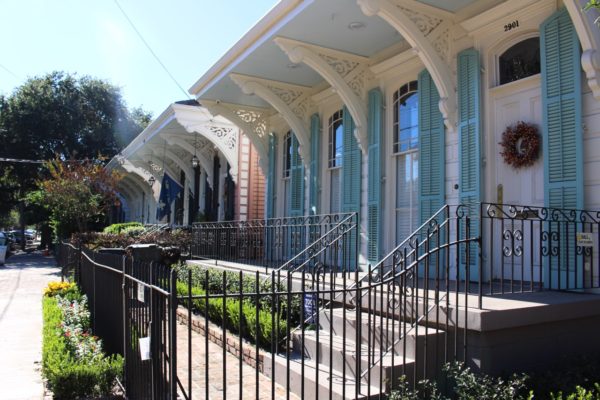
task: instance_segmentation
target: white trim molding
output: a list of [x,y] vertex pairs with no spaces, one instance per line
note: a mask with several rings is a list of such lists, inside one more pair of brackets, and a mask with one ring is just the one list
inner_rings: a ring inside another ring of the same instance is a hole
[[450,131],[455,131],[456,125],[457,104],[456,93],[452,71],[449,65],[451,22],[443,20],[441,16],[428,15],[406,8],[402,2],[397,0],[357,0],[358,4],[365,15],[370,16],[378,16],[383,19],[396,29],[415,51],[431,75],[440,95],[439,108],[442,114],[446,128]]
[[245,94],[252,95],[257,95],[270,104],[285,120],[294,133],[300,144],[300,152],[304,163],[307,168],[310,164],[310,134],[303,120],[306,120],[308,108],[307,104],[310,102],[310,88],[306,87],[262,79],[244,75],[231,73],[230,77],[242,90]]
[[368,63],[368,58],[321,47],[282,37],[278,37],[273,40],[288,56],[292,63],[304,63],[321,75],[332,87],[340,97],[348,109],[354,121],[356,127],[354,134],[363,153],[366,154],[368,145],[367,136],[367,113],[365,103],[366,86],[371,74]]
[[583,8],[587,2],[586,0],[564,0],[564,4],[569,14],[574,25],[582,47],[581,65],[586,74],[587,82],[592,91],[593,95],[596,100],[600,100],[600,28],[595,24],[595,20],[600,17],[600,13],[595,8],[588,11],[583,11]]
[[254,146],[260,158],[260,166],[264,175],[267,175],[268,165],[268,145],[267,141],[268,127],[268,120],[269,114],[267,110],[259,108],[243,106],[215,101],[204,100],[202,104],[213,116],[221,116],[225,118],[242,130],[248,137]]

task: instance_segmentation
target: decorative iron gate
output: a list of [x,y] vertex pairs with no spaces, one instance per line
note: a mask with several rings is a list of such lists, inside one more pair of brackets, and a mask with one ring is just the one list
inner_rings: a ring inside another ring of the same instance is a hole
[[107,352],[122,354],[125,362],[122,386],[128,399],[177,399],[177,376],[176,317],[177,299],[174,294],[177,280],[176,273],[169,267],[162,264],[136,261],[124,255],[96,252],[86,249],[82,250],[69,244],[62,244],[59,250],[57,260],[64,273],[69,274],[77,283],[84,294],[88,297],[94,333],[102,339]]

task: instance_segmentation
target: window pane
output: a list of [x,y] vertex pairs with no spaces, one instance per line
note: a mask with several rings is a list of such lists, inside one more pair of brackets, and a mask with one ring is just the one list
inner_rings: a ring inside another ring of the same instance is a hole
[[500,80],[500,84],[504,84],[531,76],[540,73],[540,48],[539,37],[524,40],[516,44],[510,48],[500,56],[499,60]]

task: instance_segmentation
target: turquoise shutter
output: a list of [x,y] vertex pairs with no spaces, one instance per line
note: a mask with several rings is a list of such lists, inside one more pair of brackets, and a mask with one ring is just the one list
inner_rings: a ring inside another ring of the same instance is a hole
[[[564,8],[554,14],[541,25],[542,100],[543,108],[543,138],[545,201],[546,207],[566,209],[584,209],[583,182],[583,162],[580,45],[576,32],[567,12]],[[545,268],[550,268],[544,275],[544,283],[546,287],[565,289],[582,287],[582,274],[575,272],[576,265],[581,270],[583,265],[583,258],[575,255],[576,249],[574,244],[575,224],[562,225],[557,223],[548,222],[544,229],[550,232],[556,232],[560,239],[560,251],[558,256],[549,256],[545,263]]]
[[310,180],[310,206],[309,215],[317,215],[319,212],[319,199],[320,177],[320,147],[321,149],[320,137],[321,125],[319,115],[316,113],[311,116],[311,147]]
[[383,101],[381,91],[377,88],[371,90],[368,95],[369,109],[368,156],[368,245],[367,254],[369,262],[374,264],[378,262],[380,258],[380,237],[382,225],[381,220],[381,191],[382,187],[381,182],[382,168],[381,163],[383,158],[381,152],[381,144],[383,131],[382,120]]
[[290,209],[289,216],[302,216],[304,213],[304,165],[298,151],[299,143],[293,131],[291,136],[292,142],[292,149],[291,172],[290,203],[289,201]]
[[[479,222],[477,217],[479,212],[479,203],[481,199],[481,180],[480,129],[481,125],[480,116],[480,85],[480,67],[479,52],[473,48],[458,53],[458,87],[459,115],[459,202],[467,206],[468,214],[471,218],[471,238],[479,235]],[[473,244],[469,255],[470,259],[470,280],[478,280],[477,257],[477,246]],[[460,251],[461,263],[464,267],[466,257],[464,251]],[[461,237],[465,237],[464,219],[461,226]],[[465,270],[461,270],[461,275],[465,277]]]
[[541,27],[543,120],[543,141],[545,188],[545,202],[548,207],[557,208],[583,209],[583,172],[581,86],[580,47],[577,35],[566,9],[562,9],[545,21]]
[[421,225],[427,220],[445,204],[445,142],[443,117],[439,109],[439,94],[428,70],[423,70],[418,77],[419,99],[419,151],[419,212]]
[[269,145],[267,182],[266,195],[266,218],[273,218],[274,216],[275,201],[274,200],[275,196],[276,162],[276,155],[277,139],[274,134],[269,134]]
[[[362,158],[359,146],[354,134],[355,126],[354,122],[347,108],[343,108],[343,145],[342,168],[342,212],[353,212],[360,213],[361,185],[361,164]],[[348,260],[350,268],[353,269],[357,267],[357,261],[354,255],[358,252],[356,245],[359,240],[353,234],[348,237],[350,244],[346,247],[350,253],[349,256],[343,258]],[[360,221],[360,214],[357,219]]]
[[361,152],[354,134],[355,126],[354,122],[347,108],[344,106],[343,113],[343,129],[344,127],[343,140],[342,173],[342,212],[360,212],[361,180]]

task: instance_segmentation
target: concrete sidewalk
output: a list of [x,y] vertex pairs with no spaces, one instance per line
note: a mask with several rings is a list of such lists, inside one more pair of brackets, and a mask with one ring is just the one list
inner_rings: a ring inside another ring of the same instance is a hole
[[45,257],[38,253],[14,255],[7,260],[5,266],[0,266],[0,398],[4,400],[16,400],[43,399],[43,387],[40,373],[41,351],[42,312],[41,302],[43,289],[49,281],[60,279],[60,270],[56,268],[53,257]]

